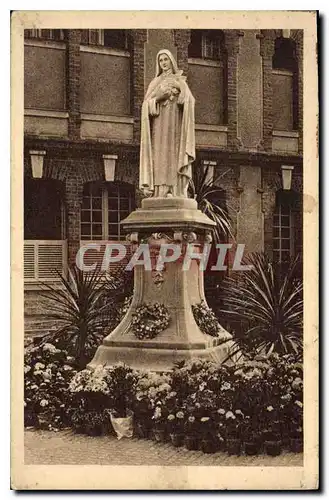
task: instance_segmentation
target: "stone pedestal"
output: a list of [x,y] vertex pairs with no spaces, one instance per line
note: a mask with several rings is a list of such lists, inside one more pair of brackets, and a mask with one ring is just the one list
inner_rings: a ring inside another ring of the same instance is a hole
[[[147,243],[150,250],[152,267],[150,271],[139,265],[134,267],[134,293],[131,307],[118,327],[107,336],[97,351],[89,366],[93,367],[101,363],[111,365],[121,361],[133,367],[158,371],[171,369],[174,362],[193,358],[212,359],[221,362],[227,355],[231,342],[228,341],[232,336],[223,329],[217,339],[201,332],[194,319],[192,305],[197,304],[204,300],[203,271],[199,269],[199,259],[192,260],[188,270],[182,270],[187,244],[193,244],[193,253],[203,252],[204,244],[211,242],[211,230],[215,223],[198,209],[194,199],[174,198],[149,198],[142,201],[142,208],[133,212],[121,224],[127,233],[134,251],[140,243]],[[132,314],[137,307],[144,303],[164,303],[171,315],[170,326],[153,339],[147,340],[138,340],[131,329]],[[165,263],[162,270],[155,269],[161,243],[180,245],[181,256],[177,261]]]

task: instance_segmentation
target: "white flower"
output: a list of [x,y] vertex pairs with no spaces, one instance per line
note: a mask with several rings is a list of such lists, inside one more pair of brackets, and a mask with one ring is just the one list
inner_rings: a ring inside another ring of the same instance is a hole
[[171,414],[170,415],[169,414],[167,418],[170,422],[171,421],[175,419],[175,415]]
[[24,373],[27,374],[31,369],[32,368],[28,365],[25,365],[24,368]]
[[42,363],[39,362],[35,364],[34,369],[35,371],[39,371],[45,368],[45,365]]
[[188,421],[192,423],[195,422],[195,417],[193,416],[189,416]]
[[303,403],[301,401],[297,400],[296,399],[295,404],[301,408],[303,407]]
[[225,413],[225,410],[223,409],[218,409],[217,412],[218,413],[222,415],[226,414]]
[[227,382],[224,382],[221,387],[221,390],[229,390],[231,388],[231,384]]
[[241,415],[243,415],[243,412],[239,409],[238,409],[234,411],[236,412],[234,413]]
[[40,401],[40,406],[43,407],[47,406],[48,405],[48,401],[44,399]]
[[203,417],[199,420],[202,422],[206,422],[210,420],[210,418],[208,417]]
[[177,418],[179,419],[183,419],[184,417],[184,413],[181,411],[179,411],[176,415]]
[[271,412],[272,411],[274,410],[273,405],[272,407],[271,405],[267,407],[267,411]]
[[162,414],[161,409],[160,407],[156,407],[155,409],[154,416],[155,419],[160,418]]
[[64,365],[63,367],[64,371],[69,371],[74,369],[72,367],[68,365]]
[[60,352],[53,344],[49,343],[45,343],[43,347],[43,351],[45,352],[49,351],[47,352],[53,353]]
[[235,419],[235,416],[232,411],[228,411],[226,414],[226,419],[233,418],[231,419]]

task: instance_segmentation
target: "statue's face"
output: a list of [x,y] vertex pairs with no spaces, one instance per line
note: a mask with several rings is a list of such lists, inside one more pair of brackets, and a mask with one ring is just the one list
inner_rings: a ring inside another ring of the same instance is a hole
[[160,54],[159,57],[159,65],[162,70],[163,71],[167,71],[170,69],[172,69],[172,64],[170,58],[165,54]]

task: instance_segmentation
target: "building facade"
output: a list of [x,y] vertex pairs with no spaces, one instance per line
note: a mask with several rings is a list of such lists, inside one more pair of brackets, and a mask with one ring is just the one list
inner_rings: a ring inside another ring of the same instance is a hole
[[[189,86],[196,100],[196,159],[194,168],[209,168],[209,175],[220,176],[220,183],[233,224],[236,242],[246,244],[245,252],[265,250],[275,261],[283,261],[302,251],[302,184],[303,132],[303,30],[297,30],[118,30],[49,30],[25,29],[24,122],[24,255],[25,312],[29,331],[29,317],[42,314],[36,287],[40,281],[55,281],[59,278],[53,271],[55,267],[64,273],[68,264],[75,262],[76,253],[82,244],[89,242],[125,241],[119,222],[140,204],[141,196],[138,190],[140,126],[141,107],[146,89],[155,72],[155,56],[159,49],[166,48],[173,53],[187,77]],[[97,252],[86,255],[94,261]]]

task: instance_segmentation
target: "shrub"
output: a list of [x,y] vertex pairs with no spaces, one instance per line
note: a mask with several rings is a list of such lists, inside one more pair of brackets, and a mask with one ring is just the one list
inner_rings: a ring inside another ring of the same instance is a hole
[[303,302],[303,286],[299,274],[300,261],[297,257],[283,273],[282,268],[273,264],[265,254],[255,253],[250,255],[244,260],[244,264],[251,265],[253,269],[243,272],[237,271],[224,281],[222,290],[223,298],[223,306],[222,313],[235,330],[237,323],[241,328],[236,329],[234,337],[235,347],[232,351],[231,357],[238,353],[252,356],[258,353],[268,354],[273,351],[282,354],[292,353],[301,357],[302,352]]
[[132,288],[132,280],[131,275],[123,272],[107,275],[97,270],[89,272],[83,272],[76,265],[69,267],[68,279],[60,275],[62,288],[54,287],[48,284],[42,284],[46,289],[43,295],[47,298],[49,311],[48,317],[61,323],[61,327],[42,338],[40,342],[50,342],[61,348],[69,351],[75,358],[80,369],[84,367],[92,358],[96,350],[109,330],[114,329],[122,318],[120,303],[124,302],[126,296]]

